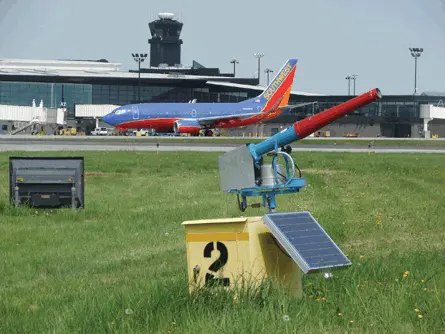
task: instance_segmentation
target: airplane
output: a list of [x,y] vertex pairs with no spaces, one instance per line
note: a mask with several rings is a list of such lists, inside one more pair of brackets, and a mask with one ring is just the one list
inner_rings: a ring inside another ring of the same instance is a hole
[[104,122],[115,127],[119,130],[137,129],[141,128],[153,129],[157,132],[172,132],[182,134],[186,133],[197,136],[201,130],[207,129],[243,127],[275,118],[292,109],[317,102],[302,103],[293,105],[288,105],[291,90],[298,60],[290,58],[283,66],[263,92],[256,97],[234,103],[196,103],[196,99],[192,100],[187,103],[148,103],[130,104],[118,107],[102,118]]

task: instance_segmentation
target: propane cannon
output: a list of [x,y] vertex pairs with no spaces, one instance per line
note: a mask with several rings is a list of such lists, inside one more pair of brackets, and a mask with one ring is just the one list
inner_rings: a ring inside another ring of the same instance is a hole
[[[381,98],[380,89],[376,88],[344,103],[312,116],[296,122],[290,127],[257,144],[248,144],[223,154],[219,158],[220,185],[222,190],[237,194],[240,210],[244,212],[247,207],[247,197],[256,196],[262,196],[262,206],[268,208],[270,212],[274,212],[276,207],[275,195],[299,192],[301,188],[305,186],[305,181],[299,171],[299,177],[295,177],[295,169],[297,168],[290,155],[291,151],[289,144],[295,141],[300,140],[342,117]],[[265,164],[263,157],[266,153],[272,157],[272,164]],[[277,162],[279,156],[283,156],[285,164],[285,170]],[[238,199],[240,194],[242,201]],[[254,204],[256,208],[260,204]]]

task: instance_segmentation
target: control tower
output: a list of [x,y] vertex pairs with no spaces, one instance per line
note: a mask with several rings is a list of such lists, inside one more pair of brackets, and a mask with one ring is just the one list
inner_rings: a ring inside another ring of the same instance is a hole
[[150,47],[150,67],[159,67],[160,64],[166,64],[169,66],[175,66],[181,63],[181,45],[183,42],[180,38],[179,39],[183,24],[174,19],[174,14],[170,13],[158,13],[158,19],[148,24],[152,38],[148,40]]

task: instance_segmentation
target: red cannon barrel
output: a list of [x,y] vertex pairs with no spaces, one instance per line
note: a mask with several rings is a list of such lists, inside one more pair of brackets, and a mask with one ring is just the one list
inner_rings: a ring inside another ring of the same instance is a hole
[[295,123],[294,124],[294,130],[298,136],[299,139],[302,139],[351,112],[369,104],[381,98],[381,94],[380,89],[376,88],[352,99],[346,102],[310,117],[304,119]]

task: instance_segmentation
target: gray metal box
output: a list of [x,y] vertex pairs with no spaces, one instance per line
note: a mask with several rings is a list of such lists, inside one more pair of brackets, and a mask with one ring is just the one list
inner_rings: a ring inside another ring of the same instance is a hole
[[17,206],[21,204],[27,204],[33,207],[52,207],[50,208],[61,207],[84,208],[84,157],[9,157],[10,195],[10,201]]
[[244,188],[252,188],[256,187],[255,180],[255,174],[254,161],[248,149],[247,145],[245,145],[225,153],[218,158],[220,178],[220,186],[223,191],[234,190],[238,190]]
[[52,124],[56,124],[57,122],[57,108],[47,108],[47,123]]

